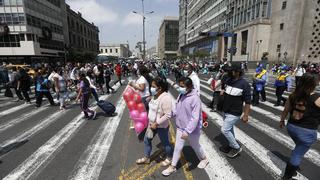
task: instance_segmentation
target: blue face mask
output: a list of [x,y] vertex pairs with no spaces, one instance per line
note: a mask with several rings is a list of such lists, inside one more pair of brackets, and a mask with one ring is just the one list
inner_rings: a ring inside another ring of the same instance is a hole
[[150,92],[151,90],[151,95],[154,96],[157,94],[157,88],[151,87]]
[[178,90],[179,93],[183,95],[187,93],[187,89],[184,87],[179,87]]

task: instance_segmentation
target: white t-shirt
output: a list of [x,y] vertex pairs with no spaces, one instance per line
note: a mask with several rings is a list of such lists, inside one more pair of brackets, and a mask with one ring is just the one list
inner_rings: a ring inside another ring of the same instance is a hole
[[192,81],[194,89],[197,90],[197,93],[200,97],[200,80],[198,76],[195,72],[192,72],[189,76],[189,77]]
[[305,72],[306,74],[306,70],[302,67],[297,67],[295,70],[296,73],[295,76],[300,77],[302,77]]
[[145,86],[145,88],[143,92],[139,91],[139,92],[141,96],[141,97],[145,97],[150,96],[149,88],[149,84],[147,80],[146,80],[144,76],[140,76],[138,80],[137,79],[136,84],[144,84]]

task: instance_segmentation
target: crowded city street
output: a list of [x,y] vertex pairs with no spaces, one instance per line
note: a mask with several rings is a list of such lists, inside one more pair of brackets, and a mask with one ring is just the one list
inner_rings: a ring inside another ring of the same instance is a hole
[[0,0],[0,179],[7,180],[320,180],[320,0],[120,0]]

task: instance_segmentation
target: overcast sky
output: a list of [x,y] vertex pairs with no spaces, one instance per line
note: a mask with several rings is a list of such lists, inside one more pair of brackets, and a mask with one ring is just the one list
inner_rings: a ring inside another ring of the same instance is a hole
[[[73,10],[81,12],[83,17],[90,22],[94,22],[100,29],[100,41],[102,44],[113,43],[126,43],[128,40],[132,50],[138,41],[142,41],[142,17],[131,12],[136,11],[141,12],[142,7],[141,0],[65,0]],[[147,48],[149,48],[156,45],[161,21],[166,16],[179,16],[178,0],[145,0],[145,11],[155,11],[155,14],[147,15],[146,24],[146,34]]]

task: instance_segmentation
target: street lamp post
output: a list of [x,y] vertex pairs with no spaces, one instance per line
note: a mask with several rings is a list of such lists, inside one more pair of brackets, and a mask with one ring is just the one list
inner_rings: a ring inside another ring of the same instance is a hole
[[144,0],[141,0],[142,4],[142,12],[141,14],[135,11],[132,12],[134,13],[142,16],[143,22],[143,43],[142,41],[143,45],[143,57],[142,57],[145,62],[146,53],[145,46],[146,42],[145,31],[145,18],[146,20],[145,14],[151,14],[155,12],[153,11],[152,11],[145,13],[144,4]]

